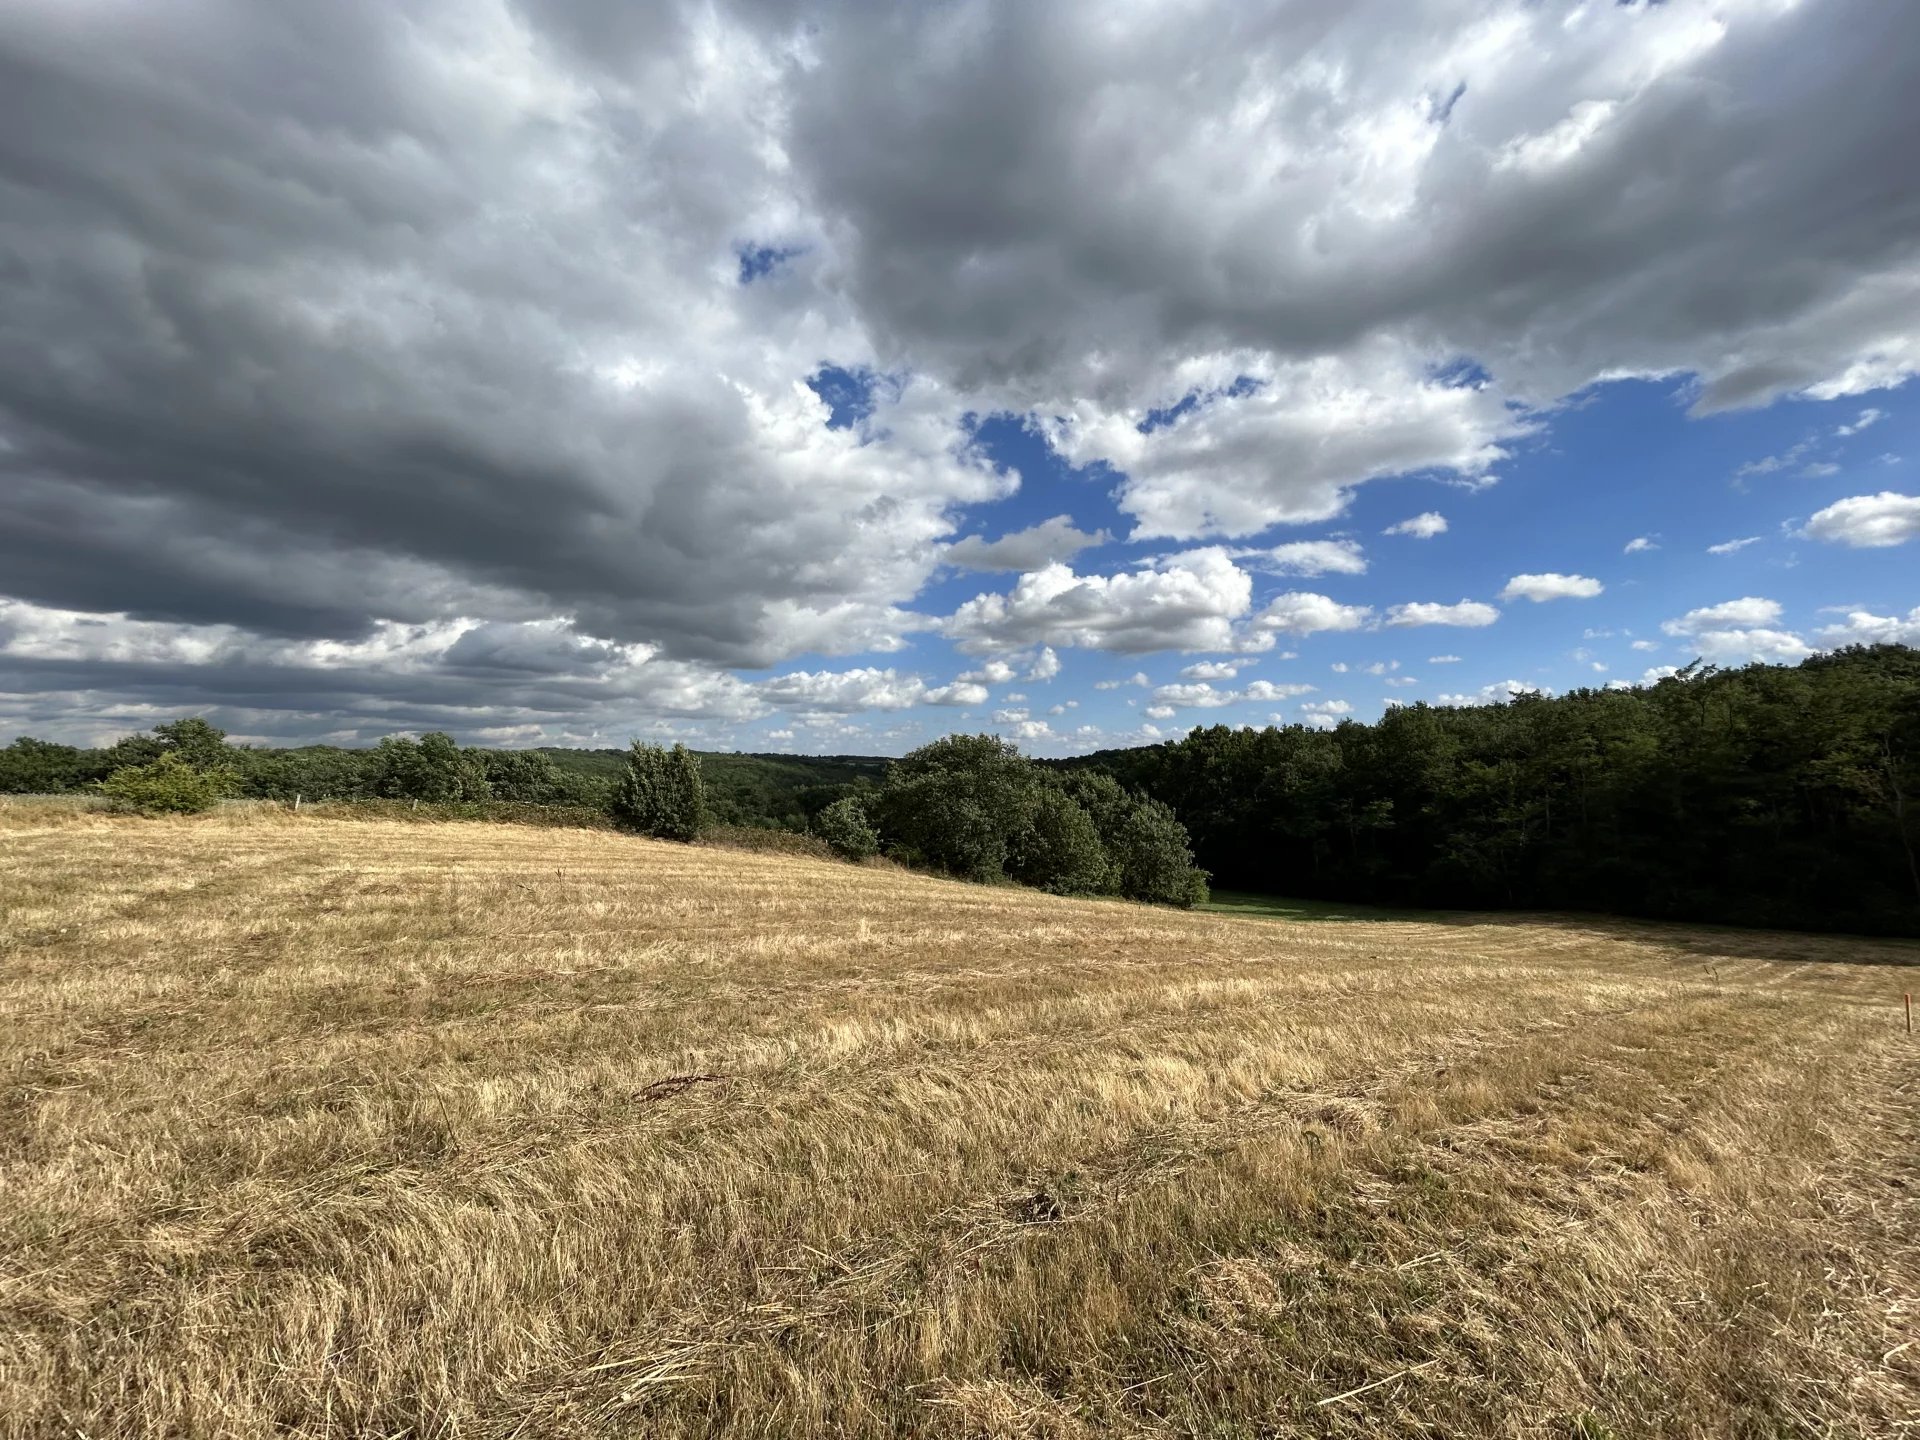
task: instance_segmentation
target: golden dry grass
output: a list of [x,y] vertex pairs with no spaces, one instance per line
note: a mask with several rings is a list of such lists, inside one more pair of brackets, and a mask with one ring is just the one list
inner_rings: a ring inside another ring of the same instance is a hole
[[0,1148],[0,1436],[609,1436],[1899,1435],[1920,1418],[1917,1046],[1899,1031],[1912,945],[1632,925],[1514,920],[1286,925],[969,887],[910,874],[557,830],[296,818],[265,811],[156,823],[16,803],[0,810],[0,1029],[6,1087]]

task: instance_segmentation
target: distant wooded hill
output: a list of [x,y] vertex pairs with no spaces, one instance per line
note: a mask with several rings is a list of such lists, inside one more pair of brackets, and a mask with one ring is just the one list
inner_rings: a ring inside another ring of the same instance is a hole
[[[810,817],[844,795],[882,782],[889,760],[883,757],[780,755],[698,751],[708,807],[715,821],[736,825],[771,825],[779,828],[806,829]],[[610,787],[626,762],[626,749],[574,749],[547,747],[536,752],[547,756],[558,772]]]
[[[1470,908],[1580,909],[1728,923],[1920,935],[1920,650],[1886,644],[1819,655],[1796,666],[1694,667],[1650,687],[1519,697],[1507,704],[1457,708],[1395,707],[1375,723],[1344,722],[1331,729],[1205,727],[1176,742],[1045,763],[1097,770],[1170,808],[1190,834],[1195,860],[1223,887],[1348,902]],[[385,740],[372,749],[236,749],[204,721],[183,720],[94,751],[23,738],[0,750],[0,792],[70,791],[165,754],[233,775],[233,792],[262,798],[479,800],[603,809],[626,750],[463,751],[444,735]],[[882,757],[701,753],[710,818],[724,825],[804,830],[835,800],[877,792],[891,763]]]

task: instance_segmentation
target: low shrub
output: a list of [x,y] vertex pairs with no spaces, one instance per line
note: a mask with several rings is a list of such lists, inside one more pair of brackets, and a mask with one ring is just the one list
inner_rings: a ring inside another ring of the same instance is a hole
[[812,823],[813,833],[828,845],[836,855],[848,860],[861,861],[878,853],[880,846],[879,836],[870,822],[864,805],[855,797],[847,797],[833,803],[816,815]]
[[167,751],[148,763],[117,768],[99,783],[99,789],[117,809],[147,815],[200,813],[211,809],[236,788],[235,773],[223,768],[200,768],[191,764],[178,753]]
[[426,823],[457,821],[479,821],[563,828],[613,829],[613,823],[604,810],[592,806],[503,801],[418,802],[400,799],[369,798],[327,801],[304,806],[302,811],[325,818],[405,820]]
[[609,798],[607,811],[620,827],[656,838],[687,842],[695,841],[706,822],[704,784],[698,760],[682,745],[676,744],[670,751],[634,740],[624,769]]

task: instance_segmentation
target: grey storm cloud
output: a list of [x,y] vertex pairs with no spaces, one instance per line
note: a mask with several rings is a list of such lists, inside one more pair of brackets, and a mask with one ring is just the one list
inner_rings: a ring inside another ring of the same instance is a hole
[[[1867,351],[1911,343],[1920,198],[1905,153],[1920,116],[1909,60],[1920,40],[1920,10],[1865,1],[1553,7],[1439,1],[1421,3],[1126,7],[983,5],[889,7],[879,20],[823,28],[823,62],[797,80],[793,151],[825,209],[849,228],[853,284],[868,320],[906,356],[970,382],[1014,382],[1056,400],[1063,377],[1131,399],[1154,356],[1230,352],[1313,359],[1394,332],[1444,358],[1470,355],[1529,400],[1546,403],[1606,373],[1701,373],[1705,408],[1754,402],[1828,380]],[[886,84],[847,85],[856,73],[888,76]]]
[[966,451],[957,417],[895,403],[883,442],[823,428],[825,409],[800,382],[850,337],[802,297],[775,317],[726,301],[734,246],[779,222],[753,55],[713,64],[704,106],[654,107],[652,85],[693,67],[686,27],[659,23],[623,31],[645,44],[623,84],[574,68],[593,12],[349,6],[283,10],[235,4],[190,8],[29,6],[0,20],[0,239],[11,298],[0,326],[0,450],[7,473],[0,560],[13,593],[41,603],[322,634],[468,608],[576,615],[593,629],[710,661],[764,663],[796,649],[862,648],[892,635],[892,607],[919,589],[958,504],[994,498],[1005,483]]
[[1053,562],[1070,562],[1080,551],[1103,544],[1110,538],[1104,531],[1090,533],[1077,530],[1068,515],[1058,515],[1033,526],[988,541],[981,537],[969,537],[950,546],[945,558],[950,564],[975,571],[1028,572],[1038,570]]
[[[1002,529],[984,509],[1014,486],[971,446],[969,414],[1027,412],[1069,461],[1111,464],[1137,536],[1239,536],[1340,512],[1353,485],[1421,468],[1483,478],[1568,395],[1606,376],[1695,376],[1697,411],[1864,392],[1920,369],[1920,196],[1906,151],[1920,127],[1920,7],[1863,0],[1546,8],[1511,0],[1169,5],[622,3],[618,0],[340,0],[324,5],[17,0],[0,17],[0,593],[18,603],[0,655],[1,718],[210,704],[297,716],[310,733],[438,714],[558,727],[566,716],[741,716],[773,702],[729,669],[898,650],[916,630],[1025,632],[983,597],[942,618],[912,608],[944,563],[1032,569],[1097,539],[1074,531],[952,543]],[[859,423],[836,429],[806,380],[826,363],[890,376]],[[787,692],[905,704],[919,682],[864,666]],[[384,638],[459,621],[460,639],[396,661]],[[1079,578],[1081,592],[1126,598],[1119,576]],[[761,247],[781,258],[749,278],[740,257]],[[1160,427],[1139,422],[1186,397],[1195,403]],[[1098,633],[1147,633],[1117,613]]]

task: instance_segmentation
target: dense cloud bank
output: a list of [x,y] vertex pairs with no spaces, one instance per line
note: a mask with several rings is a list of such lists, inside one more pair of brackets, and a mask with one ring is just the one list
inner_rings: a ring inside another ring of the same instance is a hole
[[[1260,650],[1325,596],[1257,615],[1240,593],[1251,561],[1204,546],[1341,514],[1359,483],[1422,470],[1478,484],[1569,395],[1620,376],[1681,377],[1698,412],[1874,391],[1920,367],[1920,197],[1905,150],[1920,129],[1920,8],[1871,0],[1552,7],[1519,3],[846,5],[541,0],[295,5],[24,0],[0,23],[0,591],[0,728],[215,704],[280,737],[428,725],[553,736],[649,721],[892,710],[953,694],[951,678],[872,663],[930,635],[974,653],[1030,646]],[[1013,530],[982,518],[1021,483],[977,444],[978,415],[1022,415],[1073,465],[1109,467],[1122,530],[1204,548],[1077,572],[1075,555],[1107,538],[1064,514]],[[1870,545],[1913,533],[1908,498],[1891,492],[1816,515],[1812,535]],[[1018,579],[937,611],[924,598],[945,565]],[[1449,599],[1397,607],[1391,623],[1483,623]],[[733,673],[823,655],[860,662],[775,681]],[[852,388],[837,410],[812,383],[826,366]],[[1326,553],[1276,562],[1297,574],[1344,562]]]

